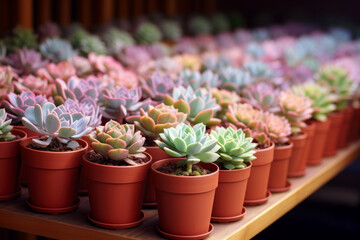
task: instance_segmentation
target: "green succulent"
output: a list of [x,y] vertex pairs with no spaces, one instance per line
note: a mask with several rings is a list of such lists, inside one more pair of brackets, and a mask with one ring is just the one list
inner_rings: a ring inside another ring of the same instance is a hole
[[220,13],[216,13],[218,14],[215,14],[211,17],[211,21],[213,30],[215,33],[219,33],[227,31],[231,30],[230,29],[230,25],[229,21],[225,15]]
[[246,137],[245,133],[241,129],[235,130],[231,127],[226,128],[222,127],[216,127],[216,129],[211,131],[210,135],[217,139],[220,148],[217,153],[220,155],[219,159],[216,161],[223,165],[223,167],[229,170],[236,169],[241,169],[247,167],[246,163],[257,158],[253,155],[257,152],[254,150],[257,145],[256,143],[252,143],[253,139],[250,137]]
[[18,49],[26,47],[26,48],[31,49],[35,49],[37,46],[37,37],[31,29],[27,29],[19,26],[15,28],[14,28],[12,32],[11,36],[5,39],[5,44],[8,52],[14,52]]
[[[155,143],[168,154],[174,157],[186,157],[186,161],[181,161],[177,164],[186,164],[188,174],[193,173],[193,165],[202,162],[210,163],[215,161],[219,158],[219,154],[215,153],[220,149],[216,139],[215,139],[205,132],[206,128],[204,124],[201,123],[194,126],[183,124],[185,123],[181,123],[174,127],[164,129],[164,133],[159,134],[162,141],[158,140],[155,140]],[[198,172],[194,175],[199,175],[202,174]]]
[[107,49],[104,42],[97,36],[93,35],[91,35],[85,38],[80,41],[80,50],[83,55],[86,56],[90,53],[94,53],[100,55],[104,55],[107,53]]
[[210,34],[212,31],[212,27],[208,19],[202,16],[196,16],[189,20],[189,30],[193,35]]
[[94,131],[89,134],[89,138],[91,145],[95,152],[101,155],[106,158],[109,162],[114,161],[124,161],[130,165],[138,165],[133,159],[142,159],[146,160],[146,156],[143,152],[147,149],[143,147],[146,138],[142,137],[140,131],[135,131],[135,126],[131,124],[124,124],[122,125],[115,121],[111,120],[104,125],[106,126],[100,126]]
[[133,38],[128,32],[120,30],[116,28],[112,28],[108,30],[104,36],[104,40],[106,44],[109,53],[114,54],[119,52],[126,46],[130,46],[135,44],[135,42]]
[[74,48],[75,49],[76,49],[80,48],[81,42],[84,38],[85,39],[92,35],[91,34],[81,27],[76,27],[76,28],[72,33],[69,38],[70,43],[71,43]]
[[14,126],[10,125],[11,121],[11,119],[7,120],[7,114],[4,108],[1,108],[0,111],[0,139],[8,140],[9,141],[14,139],[15,137],[16,136],[12,134],[11,131],[14,128],[12,127]]
[[161,29],[165,40],[176,41],[180,39],[182,36],[182,30],[179,23],[177,21],[171,20],[166,20],[168,21],[164,21],[161,25]]
[[135,33],[135,38],[139,44],[153,44],[161,40],[162,36],[161,32],[157,26],[151,23],[147,22],[143,23],[137,28],[137,29]]

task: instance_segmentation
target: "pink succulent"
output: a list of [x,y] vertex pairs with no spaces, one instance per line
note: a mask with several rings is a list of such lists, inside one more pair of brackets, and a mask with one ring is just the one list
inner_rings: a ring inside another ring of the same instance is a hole
[[68,59],[68,62],[73,65],[76,70],[76,74],[81,77],[88,75],[93,72],[93,67],[88,59],[88,58],[83,57],[79,56],[75,56],[73,57]]
[[34,92],[36,94],[44,94],[48,96],[51,92],[49,87],[48,86],[48,81],[45,79],[32,75],[28,75],[26,76],[22,76],[22,77],[18,79],[18,81],[14,83],[15,85],[15,92],[19,93],[24,90],[30,90]]
[[88,56],[89,61],[96,70],[102,73],[106,73],[112,71],[119,71],[123,70],[123,66],[111,56],[102,55],[98,55],[94,53],[90,53]]
[[72,76],[76,75],[76,70],[72,65],[72,64],[66,61],[64,61],[57,64],[53,63],[48,64],[45,68],[42,68],[37,71],[37,74],[39,77],[47,79],[49,82],[53,82],[58,78],[62,79],[62,80],[66,81]]
[[0,66],[0,98],[2,98],[4,94],[6,94],[12,92],[13,92],[14,86],[14,79],[16,79],[18,77],[14,70],[9,66]]

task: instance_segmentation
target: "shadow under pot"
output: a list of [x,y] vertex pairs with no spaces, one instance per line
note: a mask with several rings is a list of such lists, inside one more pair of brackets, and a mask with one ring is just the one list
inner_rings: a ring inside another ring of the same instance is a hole
[[80,200],[77,196],[78,185],[82,160],[82,156],[87,150],[87,143],[81,139],[76,141],[83,147],[79,150],[59,152],[37,150],[28,147],[32,142],[32,138],[28,138],[21,142],[21,156],[25,166],[29,194],[29,198],[26,203],[34,210],[40,212],[52,214],[56,214],[68,212],[75,210],[78,206]]

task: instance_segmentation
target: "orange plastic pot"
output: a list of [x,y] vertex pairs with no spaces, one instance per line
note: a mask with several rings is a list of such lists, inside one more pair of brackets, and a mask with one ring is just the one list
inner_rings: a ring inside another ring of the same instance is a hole
[[19,185],[19,173],[21,160],[20,155],[20,142],[27,137],[26,132],[12,129],[12,134],[20,136],[22,138],[12,141],[4,142],[0,142],[0,153],[1,151],[0,158],[0,201],[7,201],[12,199],[16,197],[20,193],[18,183]]
[[219,170],[219,183],[215,193],[214,205],[213,205],[211,221],[214,222],[231,222],[236,221],[242,218],[247,210],[243,206],[248,179],[249,178],[252,164],[249,162],[247,167],[243,169],[223,170]]
[[310,153],[308,158],[307,161],[307,165],[318,165],[322,163],[324,150],[325,147],[327,142],[328,131],[330,127],[330,121],[328,120],[324,122],[316,121],[312,122],[315,124],[315,131],[314,135],[310,149]]
[[293,143],[291,141],[290,144],[285,146],[275,146],[274,153],[274,158],[271,164],[271,166],[269,178],[268,189],[272,192],[283,192],[289,190],[291,186],[287,179],[289,160],[292,154],[293,147]]
[[343,109],[344,115],[343,121],[342,123],[338,140],[338,148],[341,149],[345,148],[348,144],[348,135],[349,129],[351,129],[350,124],[351,126],[351,123],[352,111],[350,106],[348,106],[344,111]]
[[179,236],[190,239],[195,236],[202,236],[206,237],[209,232],[209,228],[215,193],[218,184],[219,176],[219,169],[217,165],[212,163],[198,163],[204,168],[213,172],[209,174],[198,176],[179,176],[162,173],[156,170],[161,166],[168,163],[175,163],[185,158],[175,158],[171,159],[166,159],[158,161],[152,164],[151,169],[153,176],[154,184],[156,195],[159,219],[159,230],[162,234],[171,238],[175,236]]
[[146,153],[150,160],[143,164],[135,166],[116,166],[99,164],[88,161],[87,158],[90,153],[90,151],[83,156],[83,166],[87,180],[88,191],[91,213],[89,217],[94,224],[105,228],[116,229],[121,229],[133,227],[141,223],[144,217],[141,208],[143,197],[143,192],[145,184],[145,180],[151,163],[151,156]]
[[271,166],[274,156],[274,145],[272,142],[272,145],[265,149],[257,149],[255,155],[258,158],[252,161],[252,167],[246,190],[244,205],[247,206],[257,205],[265,203],[267,201],[271,194],[268,190],[268,185]]
[[329,138],[328,136],[327,142],[324,149],[324,157],[327,157],[336,155],[338,148],[338,143],[340,135],[341,134],[345,134],[341,132],[342,128],[342,124],[344,119],[344,112],[336,112],[331,114],[330,113],[329,119],[330,123],[330,127],[328,133]]
[[77,140],[83,148],[75,151],[61,152],[55,152],[35,150],[27,147],[28,145],[32,143],[32,138],[28,138],[21,142],[21,155],[25,166],[26,171],[29,195],[28,205],[36,211],[55,214],[72,211],[77,208],[79,201],[77,194],[82,159],[82,155],[87,151],[87,143],[82,140]]
[[307,140],[308,137],[306,133],[304,133],[296,136],[292,136],[291,135],[290,140],[293,144],[293,150],[290,158],[289,163],[287,174],[288,177],[299,177],[305,175],[306,170],[307,160],[305,156],[306,151],[305,151]]
[[[149,171],[146,181],[144,198],[143,202],[143,206],[149,207],[154,206],[156,206],[156,196],[154,187],[153,182],[152,174],[150,172],[150,168]],[[163,159],[169,159],[173,158],[164,151],[158,147],[156,146],[152,146],[154,147],[146,147],[146,152],[150,155],[152,156],[152,163],[156,162]]]
[[[81,170],[80,177],[78,193],[80,195],[87,195],[88,193],[87,182],[83,168]],[[88,148],[87,151],[93,150],[92,149],[91,144],[88,135],[86,135],[82,137],[82,141],[83,140],[88,144]]]

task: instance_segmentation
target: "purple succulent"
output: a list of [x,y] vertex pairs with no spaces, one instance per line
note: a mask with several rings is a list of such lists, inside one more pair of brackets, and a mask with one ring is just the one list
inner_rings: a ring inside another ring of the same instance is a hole
[[173,46],[173,53],[176,54],[197,54],[198,52],[198,50],[195,41],[191,38],[187,37],[185,37],[181,39]]
[[216,36],[216,40],[218,47],[223,48],[228,48],[235,47],[236,45],[236,43],[232,34],[228,32],[225,32],[221,33]]
[[47,60],[43,60],[42,57],[41,53],[38,52],[32,49],[22,48],[23,49],[19,49],[14,53],[10,54],[5,60],[6,63],[12,67],[13,67],[16,72],[21,75],[27,75],[33,73],[35,73],[37,69],[43,67],[48,63]]
[[116,55],[117,59],[127,66],[136,69],[142,65],[152,60],[152,59],[149,53],[142,46],[134,45],[135,46],[130,46],[124,47],[122,51],[117,54]]
[[47,38],[60,37],[61,35],[61,31],[59,27],[56,23],[50,22],[46,22],[48,23],[43,24],[37,29],[37,33],[40,40],[41,41],[43,41],[47,39]]

